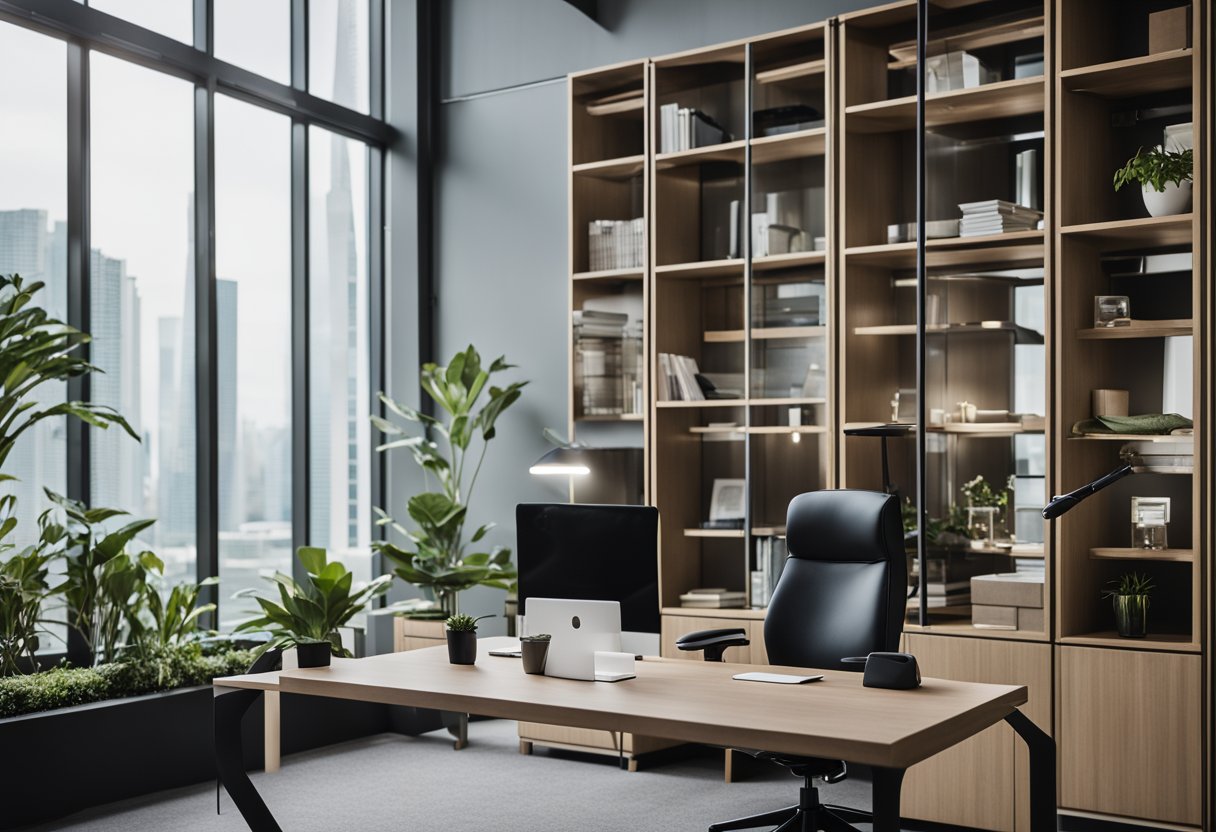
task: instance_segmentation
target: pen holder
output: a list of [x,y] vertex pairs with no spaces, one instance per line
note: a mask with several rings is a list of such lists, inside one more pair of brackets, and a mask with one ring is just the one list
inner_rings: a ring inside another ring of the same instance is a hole
[[542,637],[536,636],[529,636],[521,637],[521,655],[524,672],[528,674],[539,675],[544,673],[550,641],[550,636],[546,635]]

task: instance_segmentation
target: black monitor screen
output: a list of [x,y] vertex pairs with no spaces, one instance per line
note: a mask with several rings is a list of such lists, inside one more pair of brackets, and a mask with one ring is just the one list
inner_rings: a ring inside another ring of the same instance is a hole
[[660,629],[657,557],[658,511],[654,507],[633,505],[519,504],[516,512],[519,613],[526,615],[527,597],[620,601],[623,631],[657,633]]

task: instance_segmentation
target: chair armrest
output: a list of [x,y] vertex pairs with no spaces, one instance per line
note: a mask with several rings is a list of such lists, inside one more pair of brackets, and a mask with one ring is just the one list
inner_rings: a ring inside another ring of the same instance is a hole
[[697,631],[683,635],[677,640],[676,647],[682,651],[704,651],[704,660],[721,662],[725,649],[732,646],[748,646],[750,642],[743,628],[725,628]]

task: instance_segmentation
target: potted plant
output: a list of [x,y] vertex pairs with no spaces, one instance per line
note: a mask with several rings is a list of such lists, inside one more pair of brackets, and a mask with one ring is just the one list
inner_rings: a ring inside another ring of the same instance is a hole
[[446,631],[449,659],[451,664],[471,665],[475,663],[477,651],[477,622],[485,618],[489,618],[494,616],[486,615],[476,618],[463,614],[456,614],[446,619]]
[[[429,362],[421,367],[421,385],[443,414],[442,418],[432,417],[380,394],[380,399],[391,414],[423,427],[424,436],[374,414],[371,420],[387,439],[377,450],[408,449],[428,484],[434,482],[439,488],[414,495],[405,506],[415,528],[407,529],[378,507],[379,525],[388,525],[410,544],[404,548],[389,541],[373,542],[373,547],[394,562],[396,575],[422,589],[447,617],[458,613],[458,593],[479,584],[507,590],[516,576],[509,549],[498,545],[487,551],[467,552],[468,547],[481,541],[495,524],[483,524],[467,537],[465,531],[468,509],[489,442],[496,436],[496,419],[518,399],[526,382],[513,382],[501,388],[489,383],[492,376],[512,368],[502,356],[485,368],[478,351],[472,346],[454,356],[445,368]],[[398,610],[416,611],[417,604],[393,606]]]
[[1009,498],[1013,485],[1011,476],[1006,488],[999,491],[994,490],[982,475],[978,476],[961,486],[960,491],[967,501],[967,526],[972,548],[989,549],[994,546],[997,538],[1005,534],[1003,514],[1009,503]]
[[276,647],[296,647],[300,668],[329,666],[331,655],[350,657],[352,653],[344,647],[338,630],[374,598],[386,593],[391,586],[392,576],[383,575],[366,584],[354,585],[352,573],[340,561],[328,561],[325,548],[300,547],[296,555],[306,571],[307,578],[299,583],[287,575],[277,572],[267,578],[277,586],[281,604],[257,595],[250,589],[240,591],[233,597],[254,597],[264,614],[240,623],[233,632],[268,631],[272,638],[257,649],[257,655]]
[[1103,592],[1103,597],[1111,597],[1116,619],[1116,626],[1119,636],[1127,638],[1144,638],[1147,632],[1147,612],[1149,605],[1149,593],[1155,588],[1149,575],[1132,572],[1123,574],[1118,581],[1108,582],[1114,586]]
[[547,658],[547,654],[551,638],[551,634],[535,634],[521,637],[521,653],[524,672],[528,674],[543,674]]
[[1142,148],[1114,174],[1114,187],[1116,191],[1131,183],[1140,183],[1143,201],[1146,209],[1151,216],[1156,217],[1186,213],[1192,208],[1193,150],[1170,151],[1156,145],[1146,153]]

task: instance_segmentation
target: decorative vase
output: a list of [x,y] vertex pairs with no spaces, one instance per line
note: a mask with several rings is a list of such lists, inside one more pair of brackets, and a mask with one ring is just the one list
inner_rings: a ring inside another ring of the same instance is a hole
[[967,510],[968,518],[968,530],[971,540],[971,548],[988,550],[994,548],[999,511],[999,507],[991,506],[969,506]]
[[1149,595],[1116,595],[1112,597],[1118,635],[1127,638],[1142,638],[1146,636],[1147,628],[1147,611],[1149,604]]
[[524,672],[528,674],[543,674],[545,667],[550,641],[549,639],[531,639],[523,638],[521,642],[521,653]]
[[475,630],[456,631],[446,630],[446,636],[450,663],[460,665],[474,665],[477,653],[477,639]]
[[296,649],[298,665],[301,668],[329,667],[331,663],[331,644],[327,642],[313,642],[309,643],[297,644]]
[[1152,218],[1186,213],[1192,210],[1192,183],[1188,181],[1183,181],[1180,186],[1170,182],[1165,183],[1165,190],[1161,192],[1156,191],[1151,184],[1142,184],[1142,197],[1146,209]]

